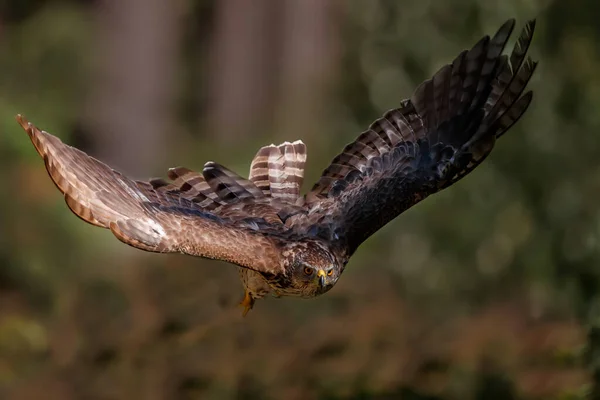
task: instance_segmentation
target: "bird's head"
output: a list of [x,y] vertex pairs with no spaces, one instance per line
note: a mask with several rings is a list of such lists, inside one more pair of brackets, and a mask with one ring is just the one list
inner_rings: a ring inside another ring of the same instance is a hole
[[283,252],[284,262],[288,277],[293,288],[300,291],[302,297],[314,297],[324,293],[331,289],[337,281],[342,271],[342,265],[338,263],[335,256],[328,248],[326,244],[319,241],[305,241],[293,242],[286,245]]

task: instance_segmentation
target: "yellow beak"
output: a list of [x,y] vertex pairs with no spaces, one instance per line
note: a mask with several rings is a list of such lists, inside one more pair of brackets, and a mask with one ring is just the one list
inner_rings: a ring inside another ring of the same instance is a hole
[[325,287],[326,281],[326,274],[324,270],[320,269],[319,268],[317,275],[319,279],[319,284],[321,287],[321,288]]

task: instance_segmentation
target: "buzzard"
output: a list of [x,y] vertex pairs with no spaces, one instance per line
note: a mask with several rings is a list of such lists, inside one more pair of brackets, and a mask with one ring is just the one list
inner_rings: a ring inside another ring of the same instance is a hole
[[400,102],[400,107],[387,112],[336,156],[307,195],[300,195],[306,157],[306,146],[300,141],[262,147],[251,162],[248,180],[217,163],[208,161],[200,173],[180,166],[167,171],[170,180],[152,179],[147,182],[132,180],[79,150],[62,143],[58,138],[37,128],[19,114],[16,119],[27,133],[71,211],[88,223],[108,229],[122,242],[145,251],[165,253],[174,252],[226,261],[238,266],[245,293],[242,303],[245,316],[257,299],[269,294],[280,296],[316,297],[330,290],[337,282],[351,256],[368,237],[411,206],[458,181],[481,163],[490,153],[495,143],[525,112],[532,100],[532,91],[522,94],[537,65],[526,54],[532,38],[535,21],[527,23],[509,56],[501,54],[516,23],[509,19],[493,37],[485,36],[470,49],[460,53],[453,62],[444,66],[415,90],[411,97]]

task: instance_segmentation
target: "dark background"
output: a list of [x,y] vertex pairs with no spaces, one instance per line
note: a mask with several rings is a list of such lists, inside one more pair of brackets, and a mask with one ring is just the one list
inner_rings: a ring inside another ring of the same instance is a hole
[[[2,399],[578,399],[593,391],[593,370],[600,366],[599,326],[600,322],[600,9],[596,0],[420,0],[416,1],[238,0],[198,1],[186,0],[2,0],[0,4],[0,393]],[[368,240],[354,256],[338,285],[326,295],[315,300],[273,299],[261,300],[245,319],[237,305],[243,294],[235,269],[228,264],[176,255],[149,254],[122,245],[108,232],[83,223],[70,213],[13,115],[21,112],[39,126],[135,178],[165,176],[167,168],[180,165],[199,170],[207,160],[221,162],[244,176],[259,146],[302,138],[309,151],[306,191],[338,151],[385,111],[398,105],[422,80],[511,17],[517,18],[516,35],[530,17],[539,21],[530,54],[541,63],[531,83],[535,98],[527,114],[498,144],[490,159],[458,184],[411,209]]]

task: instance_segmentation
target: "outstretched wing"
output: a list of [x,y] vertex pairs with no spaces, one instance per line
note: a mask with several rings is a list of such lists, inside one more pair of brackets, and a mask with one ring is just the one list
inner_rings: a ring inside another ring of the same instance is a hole
[[484,37],[471,49],[463,52],[450,64],[444,66],[430,79],[420,84],[410,99],[402,101],[401,107],[387,112],[336,157],[307,196],[308,230],[338,244],[348,256],[368,237],[399,214],[428,196],[458,181],[482,162],[491,151],[496,140],[520,118],[527,108],[532,98],[531,91],[521,96],[537,64],[525,55],[532,38],[535,22],[531,21],[526,25],[509,57],[501,54],[514,27],[514,20],[508,20],[492,38]]
[[117,238],[125,243],[143,250],[157,252],[179,252],[191,255],[223,260],[258,271],[274,274],[283,272],[280,261],[279,240],[275,234],[284,225],[270,222],[262,214],[268,214],[269,206],[260,203],[264,195],[253,183],[240,177],[216,163],[207,163],[202,174],[182,168],[170,169],[169,175],[173,182],[156,179],[149,182],[141,182],[130,179],[77,149],[64,144],[56,137],[35,127],[19,115],[17,120],[29,136],[36,149],[45,162],[47,171],[58,188],[64,195],[68,207],[83,220],[97,226],[110,229]]

